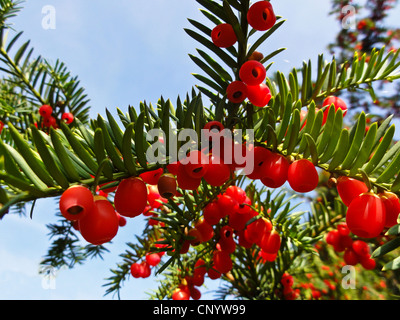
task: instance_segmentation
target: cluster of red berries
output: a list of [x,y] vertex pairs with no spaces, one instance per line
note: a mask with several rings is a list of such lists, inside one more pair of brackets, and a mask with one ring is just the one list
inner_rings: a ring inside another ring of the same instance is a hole
[[318,186],[319,178],[318,172],[312,162],[306,159],[301,159],[290,163],[286,157],[257,145],[254,149],[254,171],[246,177],[254,180],[258,179],[266,186],[272,188],[277,188],[282,186],[287,181],[293,190],[300,193],[304,193],[312,191]]
[[362,238],[375,238],[379,236],[385,228],[389,228],[397,224],[397,220],[400,213],[400,201],[396,194],[388,191],[382,191],[377,194],[370,191],[364,182],[348,177],[342,176],[337,179],[337,190],[340,197],[344,204],[348,207],[346,215],[346,222],[348,227],[353,234]]
[[283,288],[282,292],[285,300],[294,300],[298,298],[299,294],[299,290],[293,288],[294,282],[293,276],[286,272],[282,275],[281,281],[280,281],[283,287]]
[[164,252],[158,252],[154,253],[148,253],[145,255],[145,259],[141,262],[136,262],[131,265],[130,270],[131,275],[135,278],[148,278],[151,274],[151,268],[157,266],[161,261],[161,259],[164,254]]
[[[53,112],[53,108],[49,105],[42,105],[39,109],[39,113],[40,115],[43,119],[42,125],[47,128],[53,127],[54,128],[58,128],[57,120],[55,116],[54,118]],[[63,121],[65,121],[65,123],[70,124],[74,121],[74,117],[72,113],[68,112],[66,112],[62,114],[61,119]]]
[[[228,86],[226,92],[228,100],[234,103],[241,103],[247,98],[254,105],[258,107],[263,107],[267,105],[271,98],[271,93],[269,87],[264,83],[266,76],[266,69],[253,55],[250,60],[244,63],[241,67],[239,73],[240,80],[233,81]],[[250,26],[259,31],[265,31],[273,27],[276,21],[276,17],[272,6],[269,1],[259,1],[250,6],[247,16],[247,20]],[[221,48],[227,48],[233,46],[237,41],[237,37],[234,28],[229,23],[223,23],[218,25],[212,30],[211,37],[214,44]]]
[[343,256],[344,262],[348,265],[356,266],[359,262],[365,270],[374,270],[376,266],[376,262],[371,256],[369,244],[364,241],[359,239],[355,240],[350,236],[350,231],[345,222],[337,225],[337,229],[332,230],[327,233],[326,238],[326,242],[334,248],[335,252],[344,252]]
[[177,288],[173,290],[172,296],[172,300],[188,300],[191,298],[194,300],[199,300],[201,297],[201,291],[197,288],[203,285],[207,272],[207,268],[204,259],[199,259],[195,264],[194,268],[193,275],[188,276],[184,277],[184,278]]

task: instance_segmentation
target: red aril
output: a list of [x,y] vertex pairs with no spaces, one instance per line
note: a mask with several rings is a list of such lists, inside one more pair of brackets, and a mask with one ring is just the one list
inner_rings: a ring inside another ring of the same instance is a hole
[[193,178],[188,175],[184,167],[184,165],[180,164],[179,165],[177,171],[177,181],[178,187],[184,190],[194,190],[198,188],[201,182],[201,178]]
[[141,276],[141,265],[138,263],[133,263],[130,268],[130,272],[133,277],[136,278],[140,278]]
[[157,185],[159,179],[163,173],[163,168],[161,168],[154,170],[145,172],[139,175],[140,178],[146,183],[152,185]]
[[230,102],[238,104],[238,103],[242,103],[247,97],[247,86],[241,81],[236,80],[238,81],[234,81],[229,84],[226,91],[227,97]]
[[384,203],[386,212],[386,216],[385,227],[389,228],[399,223],[397,221],[400,213],[400,203],[399,199],[396,194],[395,194],[391,192],[385,191],[379,194],[379,195]]
[[94,198],[92,192],[87,188],[78,184],[77,186],[73,186],[64,191],[61,197],[60,196],[59,206],[61,214],[68,220],[73,221],[78,220],[85,216],[88,212],[92,210],[94,202]]
[[301,193],[305,193],[313,191],[318,185],[319,180],[319,176],[317,171],[313,163],[306,159],[300,159],[290,164],[288,171],[288,176],[287,176],[289,184],[294,191]]
[[53,108],[51,106],[47,105],[42,105],[39,109],[39,114],[44,118],[48,118],[52,115],[53,111]]
[[79,229],[84,239],[90,243],[94,245],[100,245],[110,241],[115,237],[118,231],[119,225],[119,220],[117,214],[114,209],[112,205],[106,198],[98,196],[94,196],[94,202],[93,207],[83,218],[79,220]]
[[257,146],[254,149],[254,165],[253,172],[248,174],[247,177],[254,180],[256,179],[260,179],[262,177],[261,174],[260,170],[263,163],[267,160],[270,155],[271,157],[271,151],[263,147]]
[[200,232],[201,239],[201,242],[206,242],[210,240],[214,235],[214,231],[212,225],[208,223],[205,219],[201,219],[195,224],[195,228]]
[[66,124],[70,124],[74,121],[74,117],[72,113],[68,112],[64,113],[63,113],[61,118]]
[[278,252],[280,248],[281,244],[281,239],[280,235],[275,231],[277,230],[273,230],[270,232],[265,232],[261,240],[260,245],[263,251],[268,252],[266,253],[274,254]]
[[190,292],[188,290],[180,289],[182,288],[178,288],[173,292],[172,297],[172,299],[175,300],[189,300],[190,298]]
[[335,110],[336,112],[339,108],[343,110],[343,116],[345,116],[347,112],[347,106],[345,102],[341,99],[337,97],[333,96],[329,96],[323,101],[322,106],[323,107],[327,107],[324,112],[323,123],[324,124],[325,124],[328,116],[330,106],[333,104],[334,104]]
[[[158,187],[153,185],[148,185],[147,188],[147,198],[148,206],[149,204],[152,209],[160,209],[158,208],[162,207],[163,203],[167,203],[168,201],[167,199],[163,198],[160,194],[158,190]],[[146,208],[142,211],[144,212],[144,211]]]
[[229,272],[232,268],[232,261],[229,253],[225,251],[220,251],[218,250],[214,252],[213,256],[214,268],[219,272],[223,274]]
[[266,70],[262,63],[259,62],[254,60],[252,60],[245,62],[241,67],[239,72],[239,76],[242,81],[248,86],[257,86],[264,82],[266,78]]
[[261,176],[262,176],[261,181],[265,186],[272,188],[277,188],[282,186],[287,180],[289,165],[288,160],[282,155],[276,153],[272,153],[270,157],[263,163],[260,170]]
[[203,214],[204,220],[208,222],[210,225],[214,225],[218,224],[222,217],[222,214],[220,208],[217,203],[218,202],[214,201],[206,205],[203,210]]
[[344,262],[348,265],[352,265],[352,266],[356,265],[359,261],[359,257],[355,251],[351,248],[347,248],[349,249],[346,249],[343,256],[344,260]]
[[343,176],[342,176],[337,179],[337,190],[340,197],[344,204],[348,207],[353,199],[362,194],[368,192],[368,188],[365,184],[364,182],[351,178]]
[[116,191],[114,199],[114,203],[116,211],[121,215],[127,217],[135,217],[141,214],[144,210],[147,204],[147,186],[141,178],[133,177],[121,181]]
[[261,31],[265,31],[273,27],[276,21],[276,17],[272,6],[269,1],[258,1],[251,6],[247,14],[247,20],[250,26],[256,30]]
[[370,192],[360,195],[353,200],[348,208],[346,216],[346,222],[348,227],[353,234],[363,238],[373,238],[379,236],[383,230],[386,220],[386,215],[384,203],[380,197]]
[[227,48],[233,46],[237,41],[237,37],[232,25],[231,25],[227,23],[223,23],[218,25],[212,30],[211,34],[212,42],[217,46],[221,48]]
[[231,171],[229,166],[223,163],[219,158],[215,156],[211,156],[207,171],[204,176],[205,181],[210,185],[216,187],[221,186],[228,181],[231,175]]
[[190,297],[194,300],[199,300],[201,298],[201,294],[200,290],[192,286],[191,288],[190,286]]
[[261,108],[266,106],[269,102],[272,96],[269,87],[264,83],[259,84],[261,85],[251,86],[247,85],[247,95],[248,99],[254,106],[259,107]]
[[359,240],[355,240],[352,245],[352,249],[361,257],[366,257],[370,255],[370,250],[369,246],[365,241]]
[[261,242],[262,236],[266,233],[267,233],[271,232],[273,227],[271,222],[268,219],[264,218],[260,218],[255,221],[249,224],[246,228],[244,232],[245,237],[248,242],[257,244]]
[[363,268],[367,270],[371,270],[375,269],[376,265],[376,261],[372,258],[369,256],[365,256],[367,257],[361,257],[360,259],[360,263],[363,267]]
[[332,230],[328,232],[325,239],[327,243],[333,246],[339,245],[340,235],[338,230]]
[[146,254],[146,262],[151,266],[156,266],[160,263],[161,259],[160,255],[157,253],[149,253],[151,254]]

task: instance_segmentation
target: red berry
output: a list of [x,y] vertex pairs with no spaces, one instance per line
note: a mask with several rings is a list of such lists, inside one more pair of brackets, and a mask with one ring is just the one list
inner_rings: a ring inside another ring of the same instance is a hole
[[201,298],[201,294],[200,290],[194,287],[190,287],[190,297],[194,300],[199,300]]
[[248,99],[254,106],[259,107],[265,107],[269,102],[272,96],[269,88],[265,83],[261,83],[260,85],[251,86],[247,85],[247,95]]
[[370,193],[365,193],[359,196],[352,201],[347,211],[346,218],[346,222],[351,232],[359,237],[368,238],[374,238],[381,234],[385,225],[386,217],[385,207],[381,198],[374,194],[369,192]]
[[323,107],[327,107],[324,112],[323,123],[324,124],[325,124],[328,116],[329,111],[329,107],[333,104],[334,104],[335,110],[336,112],[339,108],[343,110],[343,116],[345,116],[347,112],[347,106],[345,102],[341,99],[337,97],[333,96],[329,96],[323,101],[322,106]]
[[239,76],[242,81],[248,86],[257,86],[264,82],[266,78],[266,70],[263,64],[259,62],[254,60],[250,60],[250,61],[245,62],[241,67],[239,71]]
[[264,218],[260,218],[248,225],[244,233],[246,240],[250,242],[250,243],[254,243],[259,244],[264,234],[267,233],[271,232],[273,227],[271,223],[268,219]]
[[117,214],[119,221],[119,226],[121,227],[125,226],[127,222],[126,218],[117,213]]
[[352,245],[352,249],[361,257],[366,257],[370,255],[370,250],[369,246],[365,241],[359,240],[355,240]]
[[306,193],[314,190],[318,185],[319,180],[319,176],[317,171],[313,163],[306,159],[302,159],[293,162],[289,167],[288,172],[288,181],[292,189],[297,192],[302,193]]
[[151,266],[155,266],[159,264],[161,260],[161,258],[158,253],[151,253],[146,255],[146,262]]
[[352,248],[347,248],[349,249],[346,249],[343,256],[344,260],[344,262],[348,265],[355,265],[359,262],[359,258],[357,254]]
[[136,278],[140,278],[141,276],[141,265],[138,263],[133,263],[130,268],[130,272],[133,277]]
[[351,178],[343,176],[342,176],[337,179],[337,190],[340,197],[343,202],[347,207],[349,206],[353,199],[360,195],[360,194],[368,192],[368,187],[366,186],[364,182]]
[[361,257],[360,259],[360,263],[363,267],[363,268],[367,270],[371,270],[375,269],[376,265],[376,261],[368,256],[366,257]]
[[53,128],[57,128],[57,122],[56,118],[52,117],[54,116],[51,116],[44,118],[43,123],[44,126],[48,128],[53,127]]
[[199,179],[203,177],[206,173],[208,169],[208,160],[206,155],[200,151],[196,150],[194,150],[189,153],[184,161],[180,161],[189,177],[196,179]]
[[218,250],[214,252],[213,258],[214,264],[214,268],[219,272],[223,274],[229,272],[232,268],[232,261],[229,253],[225,251],[218,251]]
[[289,163],[287,159],[283,155],[272,153],[270,157],[263,163],[260,170],[262,175],[261,182],[266,186],[272,188],[277,188],[282,186],[287,180],[288,171],[289,167]]
[[232,81],[228,86],[226,92],[228,100],[233,103],[241,103],[246,99],[247,95],[247,86],[241,81]]
[[64,123],[70,124],[74,121],[74,117],[72,113],[69,112],[63,113],[61,120],[62,119],[64,121],[66,122]]
[[194,190],[198,188],[201,182],[201,178],[193,178],[188,175],[186,170],[185,169],[183,164],[179,164],[177,171],[177,183],[179,187],[180,188],[184,190]]
[[262,238],[261,241],[260,245],[262,249],[263,250],[268,253],[273,254],[277,253],[279,251],[281,244],[281,238],[279,234],[274,230],[270,231],[272,232],[266,232]]
[[231,175],[231,171],[229,166],[228,165],[223,163],[221,159],[220,159],[216,156],[211,156],[210,158],[210,162],[208,166],[208,168],[204,176],[205,181],[210,185],[215,187],[222,186],[224,183],[228,181]]
[[81,234],[85,240],[94,245],[100,245],[110,241],[115,237],[118,231],[119,225],[119,220],[117,215],[112,205],[107,199],[103,197],[95,196],[94,201],[93,209],[87,212],[87,213],[83,218],[79,220],[79,227]]
[[151,269],[149,264],[145,261],[143,261],[140,265],[139,273],[140,277],[144,278],[148,278],[151,274]]
[[260,170],[263,163],[267,160],[270,155],[271,157],[271,151],[263,147],[258,146],[254,148],[254,154],[253,152],[254,158],[254,165],[253,172],[248,174],[247,175],[248,178],[255,180],[255,179],[259,179],[262,177],[261,174]]
[[216,121],[210,121],[205,125],[203,129],[205,130],[214,131],[220,132],[220,131],[224,130],[224,126],[220,122]]
[[221,277],[221,273],[213,267],[212,267],[208,269],[207,274],[210,279],[213,280],[217,279]]
[[168,200],[162,197],[159,192],[157,186],[149,185],[147,187],[148,191],[147,198],[148,203],[152,209],[158,209],[162,207],[163,203],[169,202],[168,201]]
[[232,185],[227,188],[225,192],[225,195],[229,196],[235,201],[239,203],[242,203],[246,201],[246,192],[241,188],[237,186]]
[[39,114],[44,118],[48,118],[52,115],[53,109],[51,106],[47,105],[42,105],[39,109]]
[[337,229],[340,235],[342,236],[346,236],[350,234],[350,231],[346,223],[341,223],[337,225]]
[[220,208],[217,203],[218,202],[211,202],[204,207],[203,212],[203,216],[206,222],[207,221],[210,225],[214,225],[218,224],[222,217],[222,214]]
[[327,243],[333,246],[339,245],[340,235],[338,230],[332,230],[328,232],[325,239]]
[[200,232],[201,239],[201,242],[206,242],[210,240],[214,235],[214,231],[212,225],[208,223],[205,219],[201,219],[195,224],[195,228]]
[[211,34],[212,42],[217,46],[221,48],[227,48],[233,46],[237,41],[237,37],[232,25],[231,25],[227,23],[223,23],[218,25],[212,30]]
[[400,213],[400,203],[399,199],[396,194],[392,193],[393,192],[384,191],[383,193],[379,194],[385,206],[386,214],[386,216],[385,227],[389,228],[397,224],[398,224],[397,220]]
[[157,185],[159,179],[163,173],[163,168],[161,168],[154,170],[145,172],[139,175],[140,178],[146,183],[152,185]]
[[94,199],[93,195],[89,189],[83,186],[77,185],[78,186],[73,186],[64,191],[60,199],[59,204],[60,211],[63,216],[68,220],[74,221],[80,219],[85,216],[88,212],[92,210],[94,203]]
[[292,287],[294,283],[293,275],[292,277],[290,274],[286,273],[282,276],[281,280],[281,284],[285,287]]
[[117,189],[115,194],[114,201],[115,208],[118,213],[123,216],[130,217],[135,217],[141,214],[144,210],[147,204],[147,189],[146,185],[142,179],[134,177],[122,180],[119,185]]
[[269,29],[274,25],[276,21],[276,17],[271,4],[269,1],[258,1],[251,6],[247,14],[247,20],[250,26],[255,29],[259,31],[265,31]]

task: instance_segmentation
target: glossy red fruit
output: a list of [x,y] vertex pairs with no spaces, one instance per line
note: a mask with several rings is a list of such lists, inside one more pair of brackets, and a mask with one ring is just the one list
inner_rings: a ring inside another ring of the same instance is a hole
[[379,194],[384,203],[386,212],[386,216],[385,227],[389,228],[399,223],[397,221],[400,213],[400,203],[399,199],[396,194],[392,193],[393,192],[384,191],[383,193]]
[[220,159],[216,156],[211,156],[210,158],[210,162],[208,166],[208,168],[204,176],[205,181],[210,185],[216,187],[222,186],[224,183],[228,181],[231,175],[231,171],[229,166],[227,164],[223,163],[221,159]]
[[267,262],[271,262],[275,261],[277,257],[277,253],[271,254],[266,252],[261,249],[259,252],[259,256],[263,259],[264,263]]
[[190,244],[190,245],[194,246],[198,246],[202,241],[202,235],[199,230],[195,229],[197,228],[193,228],[189,230],[187,236],[188,236],[188,240]]
[[79,227],[81,234],[86,241],[94,245],[100,245],[108,242],[112,240],[116,235],[118,231],[119,225],[119,220],[117,214],[114,209],[112,205],[105,197],[95,196],[92,210],[88,211],[86,215],[81,219],[79,221]]
[[341,99],[337,97],[333,96],[329,96],[323,101],[322,106],[323,107],[327,107],[324,112],[323,123],[324,124],[325,124],[328,116],[329,111],[329,107],[333,104],[334,104],[335,110],[336,112],[339,108],[343,110],[343,116],[345,116],[347,112],[347,106],[345,102]]
[[276,21],[276,17],[272,6],[269,1],[258,1],[252,5],[249,9],[247,16],[247,20],[250,26],[256,30],[261,31],[265,31],[273,27]]
[[172,295],[172,299],[175,300],[189,300],[190,298],[190,292],[189,288],[186,287],[188,286],[180,286],[176,289],[175,289]]
[[331,245],[334,246],[339,245],[340,235],[338,230],[332,230],[328,232],[325,238],[326,242]]
[[51,106],[47,105],[42,105],[39,109],[39,114],[44,118],[48,118],[52,115],[53,109]]
[[74,115],[72,113],[68,112],[64,113],[63,112],[61,119],[67,124],[71,124],[74,120]]
[[386,219],[386,213],[384,203],[380,197],[370,192],[361,195],[354,199],[353,200],[348,208],[346,216],[346,222],[348,227],[353,234],[363,238],[374,238],[381,234],[385,225]]
[[43,123],[44,126],[48,128],[53,127],[53,128],[57,128],[57,121],[55,117],[51,116],[44,118]]
[[266,106],[269,102],[272,96],[269,87],[264,83],[259,84],[261,85],[251,86],[247,85],[247,97],[250,102],[255,106],[261,108]]
[[214,235],[214,230],[211,224],[210,224],[204,219],[200,219],[200,220],[196,222],[195,227],[200,233],[201,238],[201,242],[206,242],[210,240],[211,240]]
[[222,217],[222,214],[220,208],[217,203],[217,202],[214,201],[206,205],[203,210],[203,216],[206,222],[207,221],[210,225],[214,225],[218,224]]
[[232,81],[228,86],[226,90],[227,97],[230,102],[238,104],[238,103],[242,103],[247,97],[247,86],[241,81]]
[[151,269],[149,264],[145,261],[143,261],[140,265],[140,277],[144,278],[148,278],[151,274]]
[[271,232],[273,227],[271,222],[268,219],[264,218],[260,218],[246,226],[246,229],[244,233],[246,240],[250,242],[250,243],[254,243],[259,244],[264,234],[267,233]]
[[224,251],[228,253],[232,253],[235,251],[236,245],[236,244],[233,238],[233,230],[231,226],[225,226],[221,228],[220,233],[220,238],[218,243],[220,247],[220,250]]
[[233,264],[229,253],[225,251],[220,251],[218,250],[214,252],[213,256],[214,268],[219,272],[223,274],[229,272],[232,268]]
[[355,251],[351,248],[347,248],[349,249],[346,249],[343,256],[344,262],[348,265],[356,265],[359,261],[359,257]]
[[206,173],[208,169],[208,163],[207,154],[206,156],[203,152],[196,150],[190,152],[189,153],[186,157],[185,162],[182,161],[182,164],[188,176],[192,178],[197,179],[202,178]]
[[368,270],[372,270],[375,269],[376,265],[376,261],[372,258],[368,256],[364,257],[361,257],[360,259],[360,263],[364,269]]
[[233,46],[237,41],[237,37],[232,25],[231,25],[227,23],[223,23],[218,25],[212,30],[211,34],[212,42],[217,46],[221,48],[227,48]]
[[368,243],[364,242],[366,241],[359,240],[355,240],[354,242],[353,240],[352,249],[361,257],[369,257],[370,253],[370,249]]
[[233,199],[238,203],[242,203],[246,201],[246,197],[247,197],[245,190],[237,186],[233,185],[230,185],[226,190],[224,194],[231,197]]
[[281,238],[279,234],[276,230],[272,230],[271,232],[264,233],[264,235],[261,240],[260,247],[266,252],[272,254],[274,254],[278,252],[280,248],[281,244]]
[[94,199],[93,195],[89,189],[83,186],[77,185],[78,186],[73,186],[64,191],[61,197],[60,196],[59,206],[61,214],[68,220],[72,221],[79,220],[87,214],[87,212],[91,211],[93,207],[94,203]]
[[126,218],[117,213],[119,224],[120,227],[124,227],[127,223],[127,222]]
[[169,173],[164,173],[166,174],[161,175],[159,179],[158,180],[157,186],[160,196],[167,199],[172,198],[177,194],[177,183],[176,178],[173,174]]
[[337,180],[337,190],[340,197],[344,204],[348,207],[352,201],[353,199],[362,194],[368,192],[368,188],[365,184],[364,182],[351,178],[343,176],[340,176]]
[[262,177],[261,170],[260,170],[263,163],[271,156],[272,152],[269,150],[265,148],[260,146],[256,146],[254,149],[254,154],[253,152],[254,158],[254,165],[253,172],[246,175],[250,179],[256,180],[254,179],[259,179]]
[[305,193],[313,191],[318,185],[319,180],[319,176],[317,171],[313,163],[306,159],[300,159],[290,164],[288,171],[288,176],[287,176],[289,184],[294,191],[301,193]]
[[201,294],[200,290],[194,287],[190,287],[190,297],[194,300],[199,300],[201,298]]
[[212,267],[208,269],[207,274],[210,279],[213,280],[217,279],[221,277],[221,273],[217,270],[216,271],[215,267]]
[[184,167],[184,165],[180,164],[179,164],[176,177],[177,177],[177,181],[178,187],[184,190],[194,190],[198,188],[201,182],[201,178],[193,178],[188,175]]
[[287,273],[283,274],[283,275],[281,279],[281,284],[285,287],[292,287],[294,283],[294,281],[293,276]]
[[254,60],[250,60],[250,61],[245,62],[241,67],[239,71],[239,76],[242,81],[248,86],[257,86],[264,82],[266,78],[266,70],[263,64],[259,62]]
[[346,223],[341,223],[337,225],[337,229],[340,235],[342,236],[346,236],[350,234],[350,231]]
[[[165,203],[169,201],[167,199],[162,197],[159,192],[157,186],[149,185],[147,185],[147,198],[148,206],[149,204],[152,209],[158,209],[162,207],[163,203]],[[147,204],[145,208],[143,211],[143,212],[146,210]]]
[[147,263],[151,266],[156,266],[160,263],[161,259],[160,255],[157,253],[149,253],[148,255],[147,253],[145,258]]
[[140,278],[141,276],[141,267],[140,263],[133,263],[130,268],[130,272],[133,277],[136,278]]
[[154,170],[145,172],[139,175],[140,178],[146,183],[152,185],[157,185],[159,179],[163,173],[163,168],[161,168]]
[[261,181],[265,186],[272,188],[277,188],[282,186],[287,180],[289,165],[289,161],[282,155],[274,153],[262,164],[260,171],[262,176]]
[[221,195],[220,195],[217,200],[217,203],[220,209],[222,216],[220,217],[224,217],[226,216],[230,213],[236,211],[237,205],[238,207],[238,202],[235,198],[231,196],[226,193],[225,193]]
[[137,216],[141,214],[144,210],[147,204],[147,186],[141,178],[134,177],[132,178],[128,178],[121,181],[115,193],[114,202],[115,208],[118,213],[123,216],[132,218]]

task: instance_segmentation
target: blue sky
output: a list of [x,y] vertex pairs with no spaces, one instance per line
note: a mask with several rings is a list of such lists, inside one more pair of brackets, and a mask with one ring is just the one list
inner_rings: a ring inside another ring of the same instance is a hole
[[[13,20],[15,29],[24,31],[23,39],[30,39],[36,53],[54,62],[57,58],[64,61],[73,75],[78,75],[91,101],[91,116],[96,117],[98,113],[105,114],[105,107],[115,114],[116,106],[125,111],[128,105],[138,106],[140,101],[156,102],[161,95],[175,101],[178,95],[183,96],[197,83],[191,73],[199,71],[188,57],[188,53],[195,53],[196,44],[182,29],[189,26],[187,18],[205,20],[198,11],[199,5],[193,0],[137,0],[133,1],[121,0],[111,2],[107,0],[70,0],[66,1],[28,0],[19,16]],[[141,234],[145,222],[139,218],[134,221],[128,221],[128,225],[121,229],[103,260],[93,260],[72,270],[62,270],[57,276],[54,289],[47,289],[42,277],[38,275],[38,265],[50,245],[45,224],[57,221],[53,217],[58,204],[51,200],[42,200],[37,203],[33,219],[7,215],[0,223],[0,299],[112,299],[111,295],[104,297],[104,278],[111,276],[109,269],[122,260],[117,256],[126,249],[124,242],[133,240],[135,234]],[[277,33],[272,36],[264,48],[265,53],[284,46],[289,49],[275,58],[275,68],[287,73],[291,68],[301,66],[302,60],[311,58],[315,61],[319,53],[326,52],[326,46],[338,30],[338,23],[328,15],[330,0],[307,0],[301,1],[281,0],[272,2],[276,13],[288,20]],[[145,280],[133,278],[126,282],[121,293],[122,299],[147,299],[145,292],[155,287],[154,278]],[[56,10],[56,30],[46,30],[42,28],[42,7],[51,4]],[[213,295],[204,293],[203,297],[212,299]],[[210,289],[219,283],[212,282]]]

